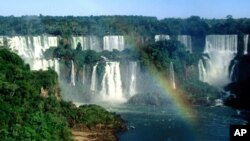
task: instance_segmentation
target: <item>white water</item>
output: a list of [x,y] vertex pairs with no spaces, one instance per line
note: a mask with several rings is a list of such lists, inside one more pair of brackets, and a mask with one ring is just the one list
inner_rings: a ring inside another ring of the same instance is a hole
[[173,90],[174,89],[176,89],[175,77],[173,64],[174,63],[170,62],[170,77]]
[[234,62],[234,64],[232,66],[229,78],[230,78],[231,81],[233,81],[233,77],[235,68],[237,64],[237,62]]
[[247,54],[248,45],[249,35],[247,34],[245,35],[244,36],[244,54]]
[[58,37],[52,36],[47,36],[43,35],[45,36],[20,36],[8,37],[7,39],[9,47],[12,51],[18,54],[24,61],[30,65],[31,70],[48,70],[49,67],[55,70],[59,76],[59,64],[58,60],[54,59],[55,60],[45,60],[44,57],[43,52],[50,47],[56,47],[58,42]]
[[[229,68],[230,62],[233,58],[237,52],[237,35],[207,35],[206,38],[206,44],[204,52],[206,54],[208,54],[209,58],[204,58],[207,64],[205,69],[206,71],[206,75],[205,77],[207,82],[212,85],[220,87],[221,86],[223,86],[229,82],[230,82],[229,75]],[[198,71],[201,72],[205,72],[202,70]]]
[[11,38],[6,39],[9,40],[8,45],[9,43],[9,48],[14,52],[15,52],[21,57],[24,59],[27,58],[34,58],[34,52],[33,47],[31,43],[31,38],[29,37],[19,36],[15,36]]
[[57,76],[60,76],[60,67],[59,60],[55,59],[54,60],[54,68],[55,72],[59,75]]
[[170,36],[168,35],[155,35],[155,42],[159,41],[170,40]]
[[131,62],[128,64],[132,67],[129,67],[130,71],[130,76],[127,77],[130,77],[129,86],[129,96],[131,97],[136,94],[137,94],[137,74],[138,76],[137,71],[137,62]]
[[101,85],[102,89],[101,88],[100,94],[102,98],[103,101],[116,102],[125,102],[125,98],[123,96],[122,84],[121,80],[120,67],[120,63],[118,62],[106,62],[105,71],[102,81]]
[[122,36],[104,36],[103,39],[103,48],[104,50],[113,51],[111,50],[116,49],[120,51],[124,50],[124,37]]
[[2,36],[0,36],[0,46],[4,46],[4,37]]
[[73,36],[72,39],[72,48],[75,49],[76,49],[78,43],[80,43],[82,47],[82,50],[86,50],[90,49],[91,50],[100,51],[102,50],[100,44],[100,42],[96,36]]
[[72,42],[73,40],[72,45],[73,49],[76,49],[78,43],[80,43],[82,47],[82,50],[86,50],[87,48],[87,42],[86,37],[78,36],[74,37],[72,37]]
[[52,36],[43,36],[43,44],[44,42],[43,47],[44,51],[50,47],[57,47],[58,45],[58,37]]
[[187,35],[178,35],[177,40],[181,42],[183,44],[185,44],[183,45],[187,48],[185,49],[191,53],[192,53],[192,43],[191,36]]
[[33,37],[33,44],[34,54],[34,58],[43,58],[43,52],[42,48],[43,50],[41,38],[40,36],[35,36],[37,37]]
[[199,80],[205,82],[207,81],[206,76],[207,76],[204,64],[202,59],[200,59],[198,63],[199,76]]
[[83,65],[82,80],[82,84],[85,84],[86,82],[86,78],[85,65]]
[[57,37],[49,36],[13,36],[15,37],[10,37],[6,40],[8,40],[9,48],[14,52],[15,52],[24,59],[30,58],[35,59],[39,59],[43,58],[43,52],[50,47],[56,47],[57,45],[58,39]]
[[97,74],[96,69],[98,65],[98,62],[93,68],[91,79],[91,84],[90,88],[92,91],[96,91],[97,78],[96,80],[97,77]]
[[71,80],[70,84],[73,86],[75,86],[75,72],[74,63],[72,59],[71,64]]

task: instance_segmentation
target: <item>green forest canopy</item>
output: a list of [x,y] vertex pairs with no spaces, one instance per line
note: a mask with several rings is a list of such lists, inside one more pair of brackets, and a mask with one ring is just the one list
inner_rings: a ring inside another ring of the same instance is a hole
[[[97,124],[101,124],[112,127],[115,129],[121,128],[121,118],[116,114],[107,112],[104,108],[94,105],[87,105],[77,108],[72,104],[68,102],[58,100],[55,94],[58,90],[57,74],[53,70],[43,71],[30,71],[29,66],[25,64],[23,60],[17,55],[6,49],[0,49],[0,137],[2,141],[19,140],[47,140],[60,141],[64,140],[67,141],[72,140],[70,128],[77,128],[83,126],[91,127]],[[40,89],[43,88],[47,90],[48,96],[43,98],[40,94]]]
[[198,36],[206,34],[233,34],[250,33],[250,19],[246,18],[236,19],[229,15],[224,19],[205,19],[198,16],[192,16],[188,18],[184,19],[176,18],[166,18],[159,21],[156,17],[134,16],[97,16],[81,17],[67,16],[63,17],[57,16],[45,16],[42,15],[38,16],[26,16],[18,17],[10,16],[8,17],[0,16],[0,35],[14,36],[15,35],[40,35],[46,33],[46,34],[67,36],[74,35],[93,35],[100,36],[112,34],[133,35],[141,35],[148,36],[158,34],[167,34],[172,35],[185,34],[194,36]]

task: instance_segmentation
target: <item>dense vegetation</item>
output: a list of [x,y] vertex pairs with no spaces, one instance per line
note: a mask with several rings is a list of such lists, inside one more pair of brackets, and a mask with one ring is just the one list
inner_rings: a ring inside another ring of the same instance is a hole
[[178,41],[174,40],[168,40],[166,41],[162,41],[147,45],[144,48],[140,49],[140,53],[143,54],[140,59],[144,67],[154,67],[161,73],[166,77],[170,78],[169,73],[170,66],[168,65],[173,61],[176,80],[177,85],[179,89],[183,90],[183,94],[187,96],[191,103],[196,104],[212,104],[207,100],[208,98],[212,101],[214,99],[218,98],[218,93],[216,89],[206,83],[202,82],[198,80],[198,69],[197,67],[198,61],[202,56],[202,54],[196,53],[190,53],[186,51],[184,45]]
[[[121,127],[121,118],[115,114],[107,112],[106,110],[99,106],[92,105],[81,106],[77,109],[73,104],[66,102],[60,100],[56,93],[58,93],[58,86],[57,75],[53,70],[43,71],[30,71],[29,66],[25,64],[23,60],[15,54],[6,49],[0,49],[0,137],[2,141],[19,140],[72,140],[70,128],[79,128],[83,126],[90,128],[98,124],[103,124],[104,126],[108,126],[112,128],[117,129]],[[45,89],[45,95],[42,95],[41,88]]]
[[126,34],[148,36],[158,34],[170,34],[168,35],[186,34],[194,36],[199,36],[207,34],[231,34],[250,33],[250,19],[243,18],[241,19],[234,19],[230,14],[224,19],[205,19],[198,16],[192,16],[188,18],[184,19],[176,18],[167,18],[159,20],[155,17],[131,16],[101,16],[79,17],[68,16],[64,17],[59,17],[45,16],[41,15],[39,16],[28,16],[16,17],[12,16],[6,17],[0,16],[0,35],[39,35],[45,33],[55,35],[61,35],[65,36],[72,35],[95,35],[100,36],[112,34],[121,34],[128,35]]

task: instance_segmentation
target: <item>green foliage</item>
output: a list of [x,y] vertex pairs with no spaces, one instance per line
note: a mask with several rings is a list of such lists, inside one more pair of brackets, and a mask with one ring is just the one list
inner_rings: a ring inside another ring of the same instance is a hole
[[[64,109],[63,110],[63,114],[67,115],[67,119],[71,125],[69,126],[80,126],[85,125],[89,127],[90,127],[94,126],[98,124],[102,124],[108,126],[114,127],[115,128],[119,128],[121,124],[121,118],[117,115],[113,113],[111,113],[107,111],[103,108],[97,105],[83,105],[77,108],[75,107],[72,108],[71,105],[70,103],[64,103],[63,105]],[[71,107],[71,108],[67,108],[67,107]]]
[[192,103],[197,104],[207,104],[207,97],[211,100],[218,98],[218,90],[209,85],[198,80],[198,72],[197,68],[198,60],[202,57],[201,54],[193,53],[191,54],[186,51],[183,45],[179,42],[175,40],[168,40],[166,41],[162,41],[151,44],[141,49],[141,54],[140,59],[143,67],[152,67],[151,65],[157,68],[157,70],[165,76],[169,77],[170,62],[173,62],[176,81],[177,85],[180,89],[184,91],[184,93],[189,99]]
[[[170,62],[173,61],[182,60],[182,57],[187,54],[185,50],[183,45],[179,42],[175,40],[168,40],[166,41],[162,41],[151,44],[141,49],[144,55],[145,56],[141,56],[140,60],[145,63],[145,62],[150,61],[155,65],[158,70],[163,71],[168,69],[169,67]],[[183,61],[185,61],[184,59]]]
[[[121,119],[116,114],[110,113],[98,106],[84,106],[77,108],[68,102],[60,101],[55,97],[56,89],[58,85],[56,73],[52,70],[44,71],[30,71],[28,66],[15,54],[10,52],[6,49],[0,49],[0,135],[1,141],[20,140],[39,140],[68,141],[72,140],[71,136],[70,127],[74,127],[78,124],[83,124],[89,126],[94,126],[100,123],[106,125],[110,124],[115,127],[121,126]],[[48,97],[40,97],[40,89],[43,87],[48,93]],[[70,122],[74,120],[74,123]]]
[[57,47],[51,47],[45,51],[44,54],[45,59],[48,59],[46,60],[51,59],[54,57],[54,52],[56,48]]
[[10,36],[15,35],[38,35],[46,33],[53,35],[60,35],[64,38],[68,38],[72,35],[92,35],[101,36],[109,34],[118,35],[118,34],[129,35],[136,35],[151,36],[157,34],[167,34],[171,35],[186,34],[194,36],[199,36],[207,34],[229,34],[250,33],[250,19],[245,18],[239,19],[235,19],[230,15],[225,18],[227,19],[204,19],[197,16],[192,16],[188,18],[184,19],[176,18],[167,18],[159,20],[155,17],[131,16],[100,16],[78,17],[69,16],[59,17],[45,16],[39,15],[41,16],[28,16],[16,17],[12,16],[6,17],[0,16],[0,35],[6,35]]

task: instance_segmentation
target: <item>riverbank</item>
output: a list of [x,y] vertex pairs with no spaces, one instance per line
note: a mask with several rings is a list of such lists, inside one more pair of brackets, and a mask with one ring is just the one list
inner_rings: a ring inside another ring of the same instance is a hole
[[118,141],[118,139],[115,135],[115,132],[118,132],[113,129],[104,129],[96,127],[93,129],[94,128],[90,129],[89,128],[77,129],[72,129],[72,135],[74,140],[79,141]]
[[77,141],[117,141],[118,139],[116,136],[117,133],[124,131],[127,129],[123,119],[119,115],[112,112],[110,112],[106,111],[103,107],[95,105],[82,105],[78,107],[76,107],[78,110],[78,118],[75,119],[84,119],[83,122],[76,122],[71,120],[73,119],[67,119],[70,124],[71,131],[73,139]]

